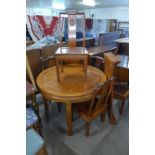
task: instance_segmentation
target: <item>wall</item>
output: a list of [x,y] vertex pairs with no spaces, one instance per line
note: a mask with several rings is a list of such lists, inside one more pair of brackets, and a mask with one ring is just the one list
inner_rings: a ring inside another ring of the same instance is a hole
[[99,19],[118,19],[120,21],[129,21],[129,7],[127,6],[124,6],[120,7],[107,7],[95,9],[81,10],[85,12],[87,18],[91,18],[91,15],[94,14],[94,17],[92,18]]
[[62,12],[62,10],[53,10],[49,9],[37,8],[26,8],[26,15],[38,15],[51,16],[59,16],[59,12]]
[[[129,21],[129,7],[127,6],[123,6],[121,7],[107,7],[95,9],[80,10],[81,12],[85,12],[86,14],[86,18],[91,18],[91,15],[94,14],[94,17],[92,18],[99,19],[118,19],[120,21]],[[29,15],[37,15],[35,14],[39,15],[54,16],[58,16],[60,11],[61,12],[63,11],[61,10],[54,10],[38,8],[27,8],[26,10],[26,14]]]

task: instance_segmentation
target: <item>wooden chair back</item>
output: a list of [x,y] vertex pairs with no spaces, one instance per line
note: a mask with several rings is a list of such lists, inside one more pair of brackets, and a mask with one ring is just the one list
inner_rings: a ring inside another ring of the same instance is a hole
[[28,58],[27,59],[27,54],[26,57],[26,68],[27,72],[32,84],[33,84],[33,87],[34,85],[36,89],[36,85],[35,82],[31,69]]
[[42,69],[42,62],[40,58],[40,50],[38,49],[32,49],[34,50],[27,51],[26,54],[27,58],[29,62],[29,65],[31,69],[34,79],[35,81],[39,73],[41,73]]
[[110,52],[106,53],[104,53],[104,72],[107,78],[108,79],[109,79],[114,76],[114,71],[115,65],[119,63],[120,62],[119,58]]
[[[85,47],[85,13],[74,11],[76,10],[68,10],[70,11],[66,12],[59,13],[59,18],[61,22],[61,16],[63,15],[67,15],[68,17],[68,47],[73,48],[77,47],[76,46],[76,41],[77,43],[76,36],[76,29],[78,28],[75,28],[79,25],[76,24],[76,21],[77,15],[83,16],[83,23],[82,23],[84,27],[82,34],[83,32],[83,45],[81,46]],[[60,47],[62,47],[62,39],[60,36]]]
[[[111,92],[111,79],[104,82],[105,83],[96,86],[94,90],[94,94],[93,92],[91,103],[88,110],[88,117],[93,113],[97,113],[101,111],[105,108],[106,108],[108,100],[110,96]],[[98,100],[97,98],[98,96]]]
[[129,80],[129,68],[122,67],[118,66],[116,66],[115,69],[115,78],[117,79],[114,79],[118,82],[128,82]]

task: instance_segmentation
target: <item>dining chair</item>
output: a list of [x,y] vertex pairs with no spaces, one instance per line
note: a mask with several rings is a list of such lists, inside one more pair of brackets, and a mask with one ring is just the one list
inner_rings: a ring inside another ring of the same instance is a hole
[[54,53],[55,55],[55,50],[54,50],[52,45],[49,45],[47,46],[42,47],[41,51],[40,49],[40,58],[42,66],[42,71],[50,66],[51,68],[51,66],[55,66],[55,60]]
[[[36,93],[37,93],[39,92],[36,85],[35,79],[39,73],[39,71],[37,75],[35,75],[35,78],[33,74],[33,73],[31,69],[31,63],[34,63],[32,62],[30,63],[28,58],[26,55],[26,68],[28,76],[29,77],[32,84],[31,83],[31,87],[33,87],[30,89],[34,89],[36,90],[34,93],[34,90],[30,90],[33,92],[31,96],[33,100],[32,101],[34,104],[35,102],[35,108],[40,121],[41,123],[41,120],[39,114],[39,107],[37,103],[36,102]],[[49,120],[49,116],[48,112],[49,110],[49,106],[48,102],[50,101],[47,101],[43,96],[42,99],[43,97],[43,102],[44,106],[46,119],[47,121]],[[60,113],[60,105],[58,105],[58,110]],[[30,85],[30,84],[27,80],[27,85]],[[36,65],[35,69],[37,67]]]
[[120,116],[123,112],[125,104],[125,100],[129,97],[129,68],[122,67],[118,66],[116,66],[115,69],[115,78],[113,88],[113,97],[119,100],[121,100],[121,107],[119,113],[120,111]]
[[[104,60],[104,55],[102,56],[91,56],[91,58],[93,62],[93,66],[98,68],[102,70],[104,70],[104,63],[105,65]],[[115,56],[117,53],[117,47],[115,47],[112,49],[107,51],[106,53],[110,53],[109,52],[114,54]]]
[[28,81],[26,81],[26,98],[29,98],[30,96],[31,100],[31,104],[28,106],[31,106],[35,112],[39,120],[39,121],[40,127],[42,123],[41,122],[41,118],[39,112],[39,107],[37,103],[36,102],[36,94],[35,94],[38,90],[35,86]]
[[[108,79],[114,76],[115,78],[114,82],[112,82],[112,98],[114,98],[118,99],[122,101],[121,103],[121,107],[119,111],[120,115],[123,113],[124,108],[125,104],[125,100],[129,97],[129,68],[125,67],[122,67],[124,66],[123,62],[119,62],[121,63],[119,64],[118,65],[119,61],[117,62],[116,60],[116,63],[112,63],[112,62],[106,55],[105,53],[105,57],[106,57],[104,61],[101,60],[103,59],[98,59],[99,63],[101,63],[103,66],[103,70],[107,78]],[[122,65],[122,66],[118,66],[121,65]]]
[[[121,65],[126,66],[123,64],[125,63],[121,61],[123,60],[124,61],[120,55],[115,55],[109,52],[108,53],[104,53],[104,61],[100,61],[102,65],[102,69],[105,74],[107,78],[108,79],[109,79],[114,76],[117,79],[122,77],[123,78],[124,77],[124,73],[120,75],[119,73],[119,77],[117,77],[118,75],[118,68],[117,68],[115,67]],[[116,86],[116,84],[114,80],[113,79],[111,86],[112,87],[112,91],[110,99],[108,104],[108,108],[110,112],[109,115],[110,113],[110,122],[113,124],[117,123],[116,122],[116,118],[113,112],[113,98],[117,98],[118,97],[118,93],[115,92],[118,91],[118,88],[120,88],[119,91],[119,100],[120,98],[122,101],[122,105],[120,111],[119,109],[120,114],[122,114],[124,107],[125,97],[127,97],[127,94],[125,93],[124,92],[124,85],[122,88],[122,85],[118,87],[118,83],[118,81]],[[121,95],[120,93],[124,93],[123,95],[121,99],[120,97]],[[116,70],[115,72],[115,68],[116,68]]]
[[111,79],[110,79],[101,84],[97,85],[96,86],[94,89],[91,100],[83,103],[80,103],[76,104],[77,110],[78,113],[80,117],[86,121],[86,136],[89,136],[89,132],[90,126],[91,121],[97,117],[97,116],[101,115],[101,117],[103,121],[104,122],[106,114],[107,108],[107,104],[111,91],[110,87],[111,83]]
[[37,116],[32,108],[26,108],[26,129],[34,128],[41,136],[43,136],[40,124]]
[[28,129],[26,132],[26,155],[48,155],[45,145],[45,141],[44,140],[36,131],[32,129]]

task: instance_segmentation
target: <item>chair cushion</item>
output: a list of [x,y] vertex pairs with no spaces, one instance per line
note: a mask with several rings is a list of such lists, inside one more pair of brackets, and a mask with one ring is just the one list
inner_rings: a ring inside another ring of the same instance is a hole
[[33,125],[38,121],[38,117],[37,116],[34,112],[33,109],[29,108],[27,108],[26,111],[26,128],[28,128]]
[[34,87],[30,82],[26,81],[26,96],[28,96],[36,92],[37,92],[37,88]]
[[44,140],[40,136],[34,129],[30,129],[26,131],[26,155],[36,155],[37,152],[42,148],[44,144]]

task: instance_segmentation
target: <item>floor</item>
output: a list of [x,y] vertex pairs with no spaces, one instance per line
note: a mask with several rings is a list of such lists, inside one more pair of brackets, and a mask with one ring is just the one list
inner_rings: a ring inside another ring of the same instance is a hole
[[[122,116],[120,117],[118,113],[119,103],[119,101],[115,100],[114,101],[113,105],[114,113],[118,121],[115,125],[110,125],[108,118],[106,116],[106,121],[104,127],[100,120],[100,117],[94,120],[91,125],[90,132],[90,137],[86,137],[85,134],[85,125],[83,120],[77,115],[76,111],[74,111],[73,130],[73,136],[67,136],[66,130],[67,128],[66,123],[65,108],[64,104],[61,108],[61,112],[58,112],[56,103],[51,102],[49,108],[50,119],[48,123],[45,121],[44,108],[42,104],[40,104],[39,108],[41,117],[42,119],[43,126],[42,128],[45,141],[47,150],[49,154],[50,155],[128,155],[129,153],[129,116],[128,99],[126,105],[125,110]],[[37,97],[37,102],[42,102],[41,97],[39,94]]]

